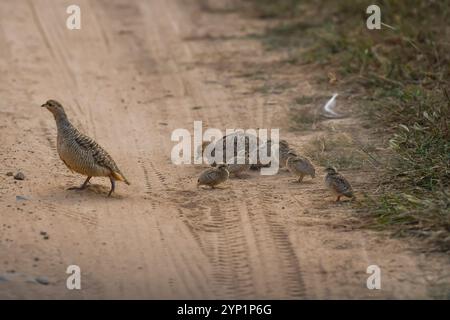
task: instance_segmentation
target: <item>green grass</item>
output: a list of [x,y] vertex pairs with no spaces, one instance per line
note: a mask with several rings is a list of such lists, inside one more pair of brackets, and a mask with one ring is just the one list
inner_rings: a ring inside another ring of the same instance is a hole
[[311,130],[316,123],[319,119],[320,115],[317,111],[317,108],[314,108],[313,104],[318,98],[314,96],[299,96],[293,100],[293,102],[289,109],[290,126],[292,130],[300,131],[305,130]]
[[[253,0],[253,6],[260,17],[273,19],[278,24],[260,37],[267,50],[285,50],[290,55],[286,63],[295,64],[313,63],[324,70],[331,70],[339,76],[339,90],[356,87],[365,94],[360,99],[360,117],[366,120],[366,128],[374,127],[387,140],[386,146],[390,151],[383,162],[383,167],[376,193],[368,194],[362,209],[371,213],[375,222],[374,227],[391,229],[400,235],[415,235],[429,240],[440,249],[446,251],[450,250],[450,96],[450,1],[414,0],[405,1],[381,0],[376,3],[381,7],[382,21],[391,27],[382,26],[382,30],[367,30],[366,25],[366,9],[373,1],[353,0],[339,1],[327,0],[309,1],[281,0],[277,1]],[[325,151],[319,142],[309,150],[311,156],[322,164],[329,163],[335,155],[334,165],[358,169],[359,155],[346,152],[339,155],[339,148],[327,139],[329,151]],[[302,121],[308,124],[318,119],[305,117]],[[296,104],[308,103],[300,99]]]

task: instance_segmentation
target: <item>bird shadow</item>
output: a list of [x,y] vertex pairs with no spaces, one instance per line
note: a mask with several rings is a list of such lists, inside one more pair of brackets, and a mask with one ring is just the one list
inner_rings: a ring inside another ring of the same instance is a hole
[[300,186],[303,185],[309,185],[313,184],[313,181],[311,180],[304,180],[300,182],[298,180],[294,180],[293,179],[289,180],[290,185],[291,184],[295,184]]
[[231,186],[216,186],[213,188],[212,188],[208,186],[199,186],[197,189],[197,191],[205,192],[214,192],[227,190],[231,189]]
[[254,178],[254,175],[245,173],[243,174],[238,175],[234,175],[229,179],[236,180],[243,180],[250,179]]
[[89,184],[85,189],[81,190],[67,190],[72,186],[67,186],[60,188],[51,191],[52,198],[57,199],[68,201],[81,198],[86,199],[92,199],[90,200],[97,199],[123,199],[124,197],[120,195],[115,192],[113,192],[109,198],[108,195],[110,188],[103,185],[95,184]]
[[347,199],[342,199],[338,201],[337,202],[335,198],[334,197],[331,201],[330,199],[330,203],[335,205],[338,206],[342,206],[349,205],[355,202],[357,200]]
[[[90,184],[83,190],[74,190],[72,191],[79,192],[84,192],[90,195],[95,196],[100,196],[107,197],[110,190],[110,187],[98,184]],[[124,197],[119,194],[115,192],[113,192],[109,198],[117,199],[121,199]]]

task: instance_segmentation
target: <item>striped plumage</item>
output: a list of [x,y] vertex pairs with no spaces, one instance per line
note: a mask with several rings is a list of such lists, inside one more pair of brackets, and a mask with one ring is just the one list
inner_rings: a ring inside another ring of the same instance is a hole
[[279,152],[279,164],[280,168],[285,168],[287,164],[286,163],[289,157],[294,156],[298,156],[298,155],[293,149],[285,150],[280,149]]
[[61,159],[69,169],[76,172],[87,176],[86,180],[81,187],[69,189],[85,189],[91,177],[102,176],[110,178],[111,184],[111,189],[108,195],[109,197],[115,188],[115,181],[121,181],[130,184],[121,172],[116,164],[109,154],[99,145],[94,140],[77,130],[70,122],[61,104],[53,100],[49,100],[41,107],[46,107],[54,115],[57,126],[57,150]]
[[298,182],[301,182],[303,180],[304,176],[308,175],[312,177],[313,179],[315,176],[315,169],[312,163],[305,157],[303,157],[299,156],[292,152],[289,152],[287,156],[286,166],[290,172],[296,176],[298,176]]
[[[253,170],[258,170],[264,167],[269,167],[271,166],[271,162],[270,162],[263,164],[260,158],[260,151],[264,155],[268,157],[272,156],[272,145],[273,143],[271,139],[267,139],[266,142],[262,142],[258,137],[258,147],[257,149],[253,151],[257,153],[257,162],[256,164],[252,164],[250,168]],[[283,162],[283,160],[285,164],[285,160],[282,159],[282,154],[285,154],[289,148],[289,146],[286,140],[280,140],[278,144],[279,148],[279,160],[278,162],[280,167],[284,167]]]
[[230,175],[234,175],[236,177],[240,177],[241,174],[250,169],[250,166],[248,154],[246,156],[246,154],[245,150],[241,150],[236,157],[232,158],[227,164],[228,165],[227,170],[229,171]]
[[297,156],[297,154],[291,149],[290,148],[288,142],[285,140],[280,140],[279,143],[279,164],[280,168],[284,168],[286,167],[286,163],[290,155],[291,156]]
[[350,198],[355,198],[352,187],[345,177],[336,171],[336,168],[329,167],[324,170],[328,173],[325,178],[325,182],[326,186],[330,189],[337,198],[336,201],[339,201],[342,196]]
[[227,165],[223,164],[219,164],[216,168],[211,168],[207,169],[201,173],[198,179],[197,184],[197,188],[201,185],[205,185],[214,188],[215,186],[228,180],[229,176],[229,172],[227,168]]
[[[237,131],[224,136],[220,139],[214,142],[212,147],[211,154],[205,154],[206,157],[212,157],[210,160],[211,165],[214,167],[219,163],[230,163],[230,160],[238,155],[239,152],[244,152],[248,155],[257,152],[258,141],[258,137],[250,133],[245,132],[241,130],[237,130]],[[216,150],[222,153],[222,159],[220,159],[219,153],[216,160]],[[203,152],[208,144],[208,142],[203,142]]]

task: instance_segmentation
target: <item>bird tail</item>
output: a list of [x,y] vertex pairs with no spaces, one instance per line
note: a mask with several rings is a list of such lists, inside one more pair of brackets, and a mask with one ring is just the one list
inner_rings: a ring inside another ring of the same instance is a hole
[[122,173],[118,172],[114,172],[116,171],[112,172],[113,177],[117,180],[120,181],[122,181],[128,185],[130,185],[130,183],[125,177]]

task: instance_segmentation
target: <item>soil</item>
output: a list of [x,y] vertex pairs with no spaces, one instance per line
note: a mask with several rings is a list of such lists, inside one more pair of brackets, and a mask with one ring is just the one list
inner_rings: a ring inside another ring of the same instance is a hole
[[[384,233],[360,228],[357,214],[349,202],[336,203],[323,184],[324,170],[318,165],[316,178],[299,184],[285,170],[274,176],[263,176],[252,170],[244,179],[230,179],[222,189],[196,189],[196,180],[204,165],[173,165],[170,159],[172,131],[178,128],[193,130],[193,121],[202,120],[205,128],[280,128],[280,135],[300,150],[318,131],[305,131],[300,135],[290,130],[286,120],[288,97],[310,94],[315,90],[306,66],[300,74],[287,68],[282,80],[288,82],[284,95],[257,89],[268,80],[252,80],[244,72],[272,66],[277,56],[266,53],[259,42],[248,35],[261,28],[263,22],[226,10],[207,10],[197,1],[156,0],[152,1],[78,0],[82,13],[81,30],[68,30],[65,25],[67,1],[47,0],[0,1],[0,241],[0,298],[73,299],[77,298],[160,299],[166,298],[187,299],[245,298],[280,299],[317,299],[444,298],[449,296],[450,270],[448,256],[437,253],[424,253],[407,241],[395,239]],[[83,191],[67,191],[68,187],[81,184],[85,178],[69,171],[59,158],[56,149],[56,127],[52,115],[41,106],[48,98],[62,102],[69,117],[79,129],[93,138],[109,152],[132,185],[118,183],[111,199],[106,197],[110,186],[107,178],[92,178],[90,187]],[[81,290],[66,289],[67,267],[74,264],[81,267]],[[381,290],[369,290],[366,286],[368,265],[378,265],[381,270]],[[18,182],[6,173],[20,171],[27,177]],[[327,120],[327,124],[352,123],[352,119]],[[364,178],[353,179],[355,189],[365,186]]]

